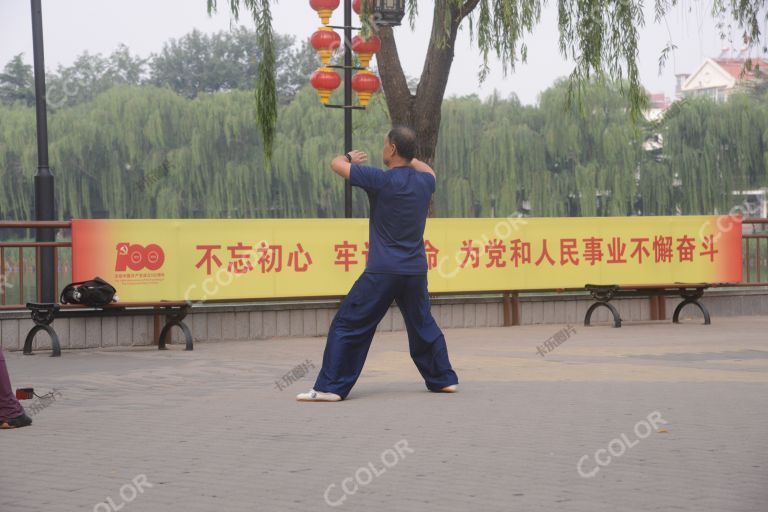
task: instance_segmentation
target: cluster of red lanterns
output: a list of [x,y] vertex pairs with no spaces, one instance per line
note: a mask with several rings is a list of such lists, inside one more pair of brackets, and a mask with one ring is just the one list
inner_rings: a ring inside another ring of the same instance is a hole
[[[341,77],[331,68],[327,67],[330,63],[333,52],[341,46],[341,37],[328,25],[333,11],[339,7],[340,0],[310,0],[310,5],[318,14],[323,25],[312,36],[310,40],[312,46],[319,54],[324,67],[319,68],[312,74],[310,81],[313,87],[317,90],[321,103],[327,104],[333,91],[341,85]],[[380,89],[380,79],[374,74],[366,69],[354,75],[352,82],[352,88],[357,93],[360,103],[363,107],[368,106],[371,96]],[[373,33],[367,40],[358,35],[352,39],[352,49],[358,56],[362,67],[367,68],[372,58],[381,48],[381,40]],[[357,14],[361,13],[362,0],[354,0],[353,8]]]

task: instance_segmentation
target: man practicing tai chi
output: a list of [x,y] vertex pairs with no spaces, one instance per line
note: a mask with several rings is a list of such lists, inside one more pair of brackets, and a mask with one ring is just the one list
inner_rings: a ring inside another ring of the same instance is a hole
[[415,159],[416,133],[410,128],[397,126],[390,131],[384,142],[383,159],[388,171],[362,165],[367,159],[365,152],[355,151],[335,158],[331,163],[332,170],[367,192],[370,204],[369,253],[366,269],[355,283],[342,303],[330,327],[320,372],[312,391],[297,395],[298,401],[337,401],[345,399],[361,373],[376,328],[394,300],[402,313],[408,335],[411,356],[431,392],[456,392],[458,379],[450,364],[445,340],[431,313],[427,287],[427,263],[423,238],[430,200],[436,184],[435,174],[429,166]]

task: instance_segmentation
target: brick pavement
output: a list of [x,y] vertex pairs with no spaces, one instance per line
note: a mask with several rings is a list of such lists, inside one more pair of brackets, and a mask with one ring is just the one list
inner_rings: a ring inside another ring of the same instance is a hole
[[[575,326],[576,334],[542,358],[535,349],[563,326],[535,326],[446,330],[449,347],[462,387],[456,396],[427,393],[408,356],[403,333],[378,334],[362,377],[347,401],[336,404],[301,404],[292,396],[310,387],[317,369],[281,392],[274,382],[306,359],[319,366],[325,340],[318,338],[196,344],[196,351],[136,349],[66,351],[60,359],[11,353],[7,355],[14,386],[34,386],[39,392],[56,388],[62,395],[35,416],[32,428],[0,432],[0,512],[324,511],[674,511],[768,511],[768,317],[715,318],[713,326],[637,323],[620,328]],[[652,432],[635,429],[655,410],[668,422]],[[576,464],[583,458],[582,473],[598,470],[592,478],[580,477]],[[146,486],[132,483],[145,474]]]

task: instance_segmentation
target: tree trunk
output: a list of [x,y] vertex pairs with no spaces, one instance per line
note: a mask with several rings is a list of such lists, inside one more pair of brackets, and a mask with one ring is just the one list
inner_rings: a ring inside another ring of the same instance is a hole
[[[477,6],[480,0],[467,0],[462,7],[450,6],[444,1],[436,1],[430,42],[416,94],[411,94],[400,60],[392,28],[383,26],[378,32],[383,45],[377,56],[377,60],[390,116],[393,124],[403,124],[413,127],[417,134],[417,158],[433,165],[441,118],[441,108],[454,56],[454,48],[459,26],[464,18]],[[447,30],[443,22],[446,17],[451,19]]]

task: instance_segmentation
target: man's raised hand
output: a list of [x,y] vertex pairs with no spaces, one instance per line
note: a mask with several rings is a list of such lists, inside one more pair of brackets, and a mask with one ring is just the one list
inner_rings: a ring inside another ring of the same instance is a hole
[[352,159],[351,163],[356,164],[366,163],[368,157],[366,153],[362,151],[358,150],[353,150],[348,153]]

